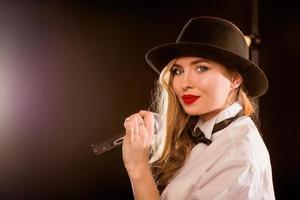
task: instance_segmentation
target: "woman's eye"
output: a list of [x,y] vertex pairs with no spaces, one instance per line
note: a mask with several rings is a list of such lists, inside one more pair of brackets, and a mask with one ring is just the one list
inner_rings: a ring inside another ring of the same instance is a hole
[[178,75],[182,73],[184,71],[182,69],[178,68],[173,68],[172,71],[173,76],[174,75]]
[[196,70],[202,72],[207,71],[209,69],[205,66],[198,66]]

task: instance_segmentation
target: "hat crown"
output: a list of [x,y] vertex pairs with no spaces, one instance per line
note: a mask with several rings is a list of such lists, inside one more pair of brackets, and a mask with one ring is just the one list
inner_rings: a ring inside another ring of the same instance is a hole
[[227,20],[215,17],[197,17],[190,20],[183,28],[181,32],[176,41],[176,43],[198,43],[204,45],[212,46],[226,50],[242,57],[249,60],[249,49],[246,42],[245,38],[243,34],[234,24]]

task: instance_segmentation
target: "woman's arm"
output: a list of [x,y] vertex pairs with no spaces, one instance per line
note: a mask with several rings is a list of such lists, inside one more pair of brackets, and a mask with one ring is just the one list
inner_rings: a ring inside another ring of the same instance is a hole
[[136,200],[159,200],[160,198],[160,196],[156,185],[151,172],[150,169],[150,168],[146,169],[145,169],[143,173],[139,176],[131,177],[130,178],[131,183],[134,196]]
[[154,117],[152,113],[147,111],[140,111],[140,112],[129,117],[125,121],[124,126],[126,130],[126,134],[123,141],[123,145],[122,149],[123,157],[124,164],[130,179],[132,186],[133,193],[136,200],[157,200],[160,198],[159,193],[151,172],[149,164],[149,153],[153,138],[154,132]]

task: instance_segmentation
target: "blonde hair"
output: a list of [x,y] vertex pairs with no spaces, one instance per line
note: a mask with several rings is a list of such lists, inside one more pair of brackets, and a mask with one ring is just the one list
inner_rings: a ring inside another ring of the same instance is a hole
[[[190,117],[189,115],[185,113],[178,100],[172,88],[173,76],[171,72],[171,68],[176,61],[176,59],[171,60],[161,72],[159,79],[156,83],[155,91],[152,101],[155,106],[154,108],[155,112],[159,113],[163,119],[164,125],[160,133],[156,134],[151,150],[150,165],[159,190],[161,192],[162,192],[176,172],[181,168],[194,145],[192,141],[184,131]],[[243,106],[243,111],[246,116],[252,116],[257,112],[257,107],[254,101],[249,98],[244,89],[240,87],[237,92],[237,99]]]

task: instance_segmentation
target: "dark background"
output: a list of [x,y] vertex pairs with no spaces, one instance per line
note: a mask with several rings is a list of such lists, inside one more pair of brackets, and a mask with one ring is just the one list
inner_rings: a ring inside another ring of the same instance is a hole
[[[206,1],[96,1],[44,2],[25,1],[0,1],[0,199],[132,199],[130,183],[123,165],[120,147],[97,157],[90,149],[90,144],[100,142],[119,134],[123,131],[123,121],[125,117],[141,109],[147,109],[150,104],[150,97],[154,82],[158,78],[157,74],[148,67],[144,60],[146,51],[158,44],[174,41],[185,23],[192,17],[203,15],[210,15],[223,17],[232,21],[246,34],[251,34],[251,1],[234,0],[230,1],[212,0]],[[289,2],[259,1],[259,28],[262,39],[260,49],[260,65],[269,77],[269,90],[260,100],[260,117],[263,136],[270,153],[273,170],[273,180],[277,199],[291,199],[297,196],[300,163],[299,159],[300,129],[298,125],[299,105],[299,78],[300,30],[299,23],[300,19],[296,4]]]

